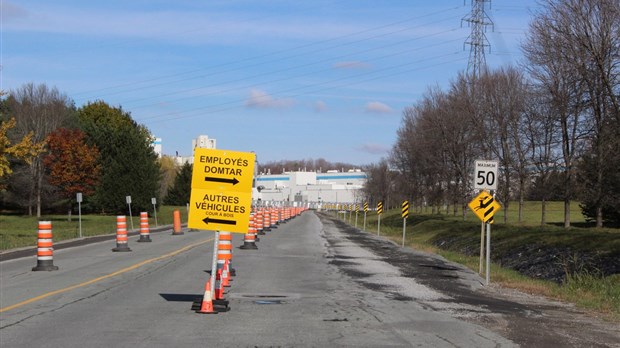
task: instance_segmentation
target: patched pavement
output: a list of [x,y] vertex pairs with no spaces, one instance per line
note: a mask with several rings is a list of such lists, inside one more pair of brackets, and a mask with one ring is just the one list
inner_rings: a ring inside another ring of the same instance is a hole
[[[330,263],[338,267],[341,272],[367,288],[377,291],[390,298],[400,301],[415,301],[427,309],[450,314],[454,317],[483,326],[525,347],[620,347],[620,329],[617,324],[606,322],[569,304],[562,303],[504,288],[492,284],[485,288],[484,280],[475,273],[461,265],[450,262],[436,255],[403,248],[389,240],[355,228],[334,217],[319,213],[320,221],[327,227],[324,236],[328,245]],[[350,252],[351,248],[346,248],[349,242],[363,248],[368,253]]]

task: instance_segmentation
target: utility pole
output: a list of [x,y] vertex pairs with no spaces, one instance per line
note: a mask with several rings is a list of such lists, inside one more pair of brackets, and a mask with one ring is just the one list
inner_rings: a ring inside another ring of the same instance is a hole
[[471,0],[472,9],[470,14],[461,20],[467,22],[471,28],[471,32],[464,44],[470,46],[470,50],[467,70],[467,74],[474,80],[480,77],[482,72],[486,71],[485,47],[489,47],[490,51],[490,45],[485,33],[486,33],[486,27],[490,25],[493,29],[493,23],[484,8],[487,2],[490,9],[491,4],[491,0]]

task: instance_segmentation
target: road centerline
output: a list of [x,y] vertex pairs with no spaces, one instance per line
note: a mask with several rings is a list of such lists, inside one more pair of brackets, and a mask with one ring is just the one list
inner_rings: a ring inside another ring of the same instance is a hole
[[148,259],[105,275],[84,282],[60,289],[48,292],[43,294],[0,309],[0,313],[21,307],[28,304],[33,303],[51,296],[63,293],[96,283],[103,280],[125,273],[151,263],[177,255],[190,249],[214,240],[212,236],[211,238],[200,242],[194,243],[169,253],[154,258]]

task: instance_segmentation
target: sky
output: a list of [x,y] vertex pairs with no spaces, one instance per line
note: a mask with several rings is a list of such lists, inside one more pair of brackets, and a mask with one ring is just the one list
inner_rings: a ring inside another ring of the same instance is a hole
[[[364,166],[385,159],[396,140],[404,109],[413,105],[431,88],[448,89],[459,73],[467,69],[470,48],[466,43],[471,29],[465,19],[471,14],[471,0],[294,0],[124,0],[91,1],[73,0],[0,0],[1,18],[0,33],[0,90],[12,91],[30,82],[55,87],[74,101],[77,107],[99,100],[129,112],[135,121],[147,127],[155,137],[162,138],[163,154],[192,156],[192,140],[201,134],[216,139],[218,149],[255,152],[260,163],[284,160],[318,159]],[[493,24],[486,33],[490,45],[485,58],[490,69],[522,61],[521,47],[533,14],[540,9],[535,0],[487,0],[486,11]]]

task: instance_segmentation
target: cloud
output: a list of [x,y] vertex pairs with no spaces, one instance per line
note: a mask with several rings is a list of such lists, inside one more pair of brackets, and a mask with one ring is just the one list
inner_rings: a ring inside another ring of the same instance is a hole
[[383,103],[374,101],[376,102],[371,102],[367,103],[365,107],[365,111],[369,113],[381,113],[383,114],[388,113],[392,113],[393,109],[387,105]]
[[259,108],[263,109],[272,108],[284,108],[292,106],[294,104],[294,100],[289,98],[280,99],[276,99],[264,91],[257,89],[252,89],[248,98],[245,103],[245,106],[251,108]]
[[368,63],[363,62],[359,61],[341,61],[343,62],[338,62],[333,64],[333,68],[338,69],[366,69],[371,67],[372,66]]
[[372,154],[383,154],[387,153],[390,149],[389,147],[379,144],[373,143],[366,143],[357,148],[359,151]]
[[13,4],[4,2],[2,19],[20,19],[6,22],[3,30],[9,32],[26,32],[86,35],[105,37],[164,40],[177,43],[190,44],[249,42],[256,43],[257,38],[263,42],[272,38],[302,40],[323,40],[327,37],[351,34],[365,29],[356,23],[330,22],[317,22],[310,31],[305,23],[313,21],[305,16],[286,17],[280,20],[257,20],[252,12],[230,13],[226,11],[201,10],[182,8],[176,10],[154,9],[149,11],[105,8],[100,8],[95,5],[79,7],[59,5],[53,2],[31,6],[26,10]]
[[6,22],[15,19],[24,18],[29,16],[29,12],[25,9],[14,4],[10,2],[4,1],[2,5],[1,18],[2,22]]
[[323,112],[327,110],[327,106],[326,103],[320,100],[314,104],[314,111],[317,112]]

